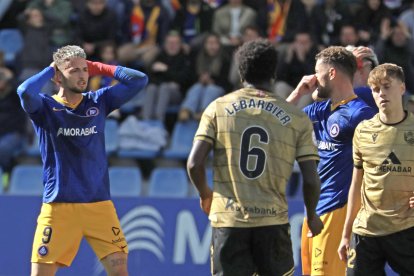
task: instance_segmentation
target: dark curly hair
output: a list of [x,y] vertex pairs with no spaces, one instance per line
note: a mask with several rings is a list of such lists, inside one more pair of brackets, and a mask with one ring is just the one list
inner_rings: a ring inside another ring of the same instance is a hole
[[339,46],[330,46],[317,54],[315,58],[317,60],[321,60],[323,63],[331,65],[345,74],[352,80],[355,73],[357,69],[357,64],[355,56],[349,51],[345,47]]
[[239,71],[240,76],[242,80],[252,84],[255,84],[271,80],[269,79],[275,78],[275,75],[277,63],[277,52],[275,48],[268,40],[264,39],[257,39],[244,44],[237,50],[236,57],[238,61]]

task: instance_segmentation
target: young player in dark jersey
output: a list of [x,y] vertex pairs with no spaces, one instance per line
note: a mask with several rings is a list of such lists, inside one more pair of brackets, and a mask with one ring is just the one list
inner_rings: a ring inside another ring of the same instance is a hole
[[[114,207],[110,198],[109,188],[108,167],[104,141],[104,130],[106,116],[138,93],[147,84],[147,76],[141,72],[119,66],[114,66],[86,60],[86,55],[83,49],[77,46],[66,46],[57,50],[53,56],[53,63],[42,71],[28,79],[17,88],[23,108],[29,115],[38,136],[44,171],[44,186],[43,203],[34,239],[32,255],[32,275],[54,275],[60,266],[69,266],[77,253],[81,239],[85,237],[103,264],[109,275],[127,275],[127,258],[128,248]],[[97,74],[112,77],[119,81],[117,85],[103,88],[96,91],[86,91],[89,77]],[[47,81],[52,78],[60,88],[55,96],[43,95],[40,90]]]

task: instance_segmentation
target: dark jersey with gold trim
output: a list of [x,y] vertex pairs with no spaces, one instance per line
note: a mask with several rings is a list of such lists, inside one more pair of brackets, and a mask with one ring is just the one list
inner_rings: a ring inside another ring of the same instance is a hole
[[288,223],[287,204],[285,196],[286,184],[291,174],[294,161],[319,160],[317,150],[312,138],[313,129],[310,121],[304,112],[271,93],[249,88],[244,88],[217,99],[208,106],[203,115],[195,139],[204,140],[214,145],[214,195],[209,218],[213,227],[246,227],[283,224]]

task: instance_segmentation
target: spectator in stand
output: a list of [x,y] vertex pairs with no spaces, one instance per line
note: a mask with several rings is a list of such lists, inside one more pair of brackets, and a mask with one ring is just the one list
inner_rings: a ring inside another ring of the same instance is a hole
[[[230,67],[229,76],[229,81],[231,84],[233,88],[233,90],[235,90],[242,87],[242,84],[240,80],[240,76],[238,71],[238,67],[237,60],[235,53],[233,53]],[[261,33],[259,28],[254,25],[250,25],[245,28],[243,32],[242,38],[242,42],[243,44],[249,41],[251,41],[257,39],[261,37]]]
[[[279,52],[280,61],[278,62],[276,74],[277,78],[275,89],[276,94],[285,99],[299,83],[303,76],[312,74],[314,71],[316,61],[314,56],[319,52],[315,45],[309,32],[301,31],[296,34],[293,42]],[[311,95],[307,95],[302,97],[297,105],[299,108],[303,108],[311,102]]]
[[414,0],[411,0],[411,7],[403,12],[401,14],[399,18],[399,22],[405,25],[410,32],[412,38],[414,38]]
[[[0,146],[0,167],[5,171],[10,171],[12,165],[13,157],[24,148],[27,141],[27,128],[27,118],[22,108],[21,107],[19,98],[15,92],[16,88],[13,82],[13,72],[2,66],[0,68]],[[0,191],[2,188],[0,184]]]
[[177,10],[173,23],[173,29],[179,31],[183,39],[184,45],[188,45],[187,50],[192,47],[200,48],[204,34],[210,31],[212,26],[212,19],[214,11],[209,5],[201,0],[186,0],[179,10]]
[[[408,76],[414,76],[414,41],[411,37],[406,27],[402,24],[396,24],[392,26],[390,22],[386,21],[381,25],[381,34],[375,46],[375,51],[377,54],[380,63],[393,63],[402,67],[407,77]],[[414,77],[408,77],[405,81],[407,91],[412,94],[414,94]]]
[[389,9],[384,5],[383,0],[365,0],[363,6],[357,11],[356,15],[357,21],[357,25],[360,39],[364,45],[373,45],[377,40],[380,33],[380,26],[384,20],[390,20],[392,15]]
[[79,40],[82,47],[85,51],[89,59],[94,60],[98,60],[97,50],[98,44],[106,41],[115,42],[117,30],[117,21],[116,14],[108,8],[106,0],[87,0],[86,8],[80,15],[77,24],[77,39]]
[[349,10],[347,6],[341,4],[340,0],[326,0],[321,3],[317,4],[313,9],[311,13],[312,22],[311,26],[314,28],[313,32],[317,39],[317,43],[322,46],[328,46],[333,44],[338,41],[340,32],[341,26],[348,22],[351,22],[351,15]]
[[384,0],[384,3],[387,8],[391,11],[393,17],[398,17],[398,16],[401,12],[403,0]]
[[276,45],[281,42],[293,42],[295,34],[305,26],[309,26],[310,23],[308,18],[308,14],[304,5],[301,1],[295,0],[273,0],[269,2],[267,31],[267,35],[270,41]]
[[251,8],[243,4],[241,0],[229,0],[227,4],[216,10],[213,17],[213,32],[217,33],[220,37],[221,43],[230,50],[232,50],[236,47],[240,46],[242,41],[241,39],[244,28],[250,25],[255,25],[257,16],[255,11]]
[[[41,10],[36,8],[27,8],[19,17],[19,26],[23,36],[24,45],[21,54],[21,60],[22,70],[18,78],[19,82],[22,82],[29,77],[39,72],[51,63],[52,47],[50,40],[51,31],[51,27],[45,19]],[[48,82],[43,91],[48,94],[52,94],[54,87],[53,82]]]
[[359,46],[360,42],[359,39],[358,32],[355,26],[351,24],[345,24],[340,27],[340,29],[339,40],[333,44],[347,47],[345,46],[350,45]]
[[158,45],[162,45],[169,28],[170,20],[168,12],[160,2],[156,0],[132,0],[133,4],[132,9],[130,12],[130,42],[123,45],[119,48],[118,55],[120,63],[129,65],[135,68],[148,68],[160,50]]
[[35,8],[40,10],[45,18],[46,23],[51,27],[51,35],[50,40],[52,45],[56,48],[69,43],[73,40],[72,28],[70,24],[70,20],[72,12],[72,6],[69,0],[31,0],[28,5],[27,8],[31,9]]
[[143,119],[147,120],[154,119],[164,121],[166,112],[169,106],[178,105],[180,104],[183,98],[183,93],[188,88],[188,84],[191,79],[190,64],[188,57],[182,49],[182,42],[181,37],[178,32],[172,31],[167,36],[165,40],[163,49],[155,59],[150,67],[149,74],[149,78],[150,82],[145,91],[142,113]]
[[229,91],[230,87],[228,80],[230,61],[227,54],[223,51],[219,36],[212,33],[207,35],[204,41],[203,46],[196,58],[193,70],[197,75],[198,80],[188,91],[180,109],[178,119],[184,121],[191,119],[200,120],[202,114],[205,109],[212,101],[221,96],[224,95],[225,91]]
[[260,33],[264,34],[267,33],[268,25],[268,15],[269,5],[268,0],[243,0],[243,4],[244,4],[255,10],[257,14],[257,17],[256,24],[260,30]]
[[121,44],[122,43],[126,43],[130,41],[129,32],[129,25],[130,21],[129,17],[133,4],[131,0],[107,0],[107,7],[111,10],[113,10],[116,15],[117,23],[117,30],[116,39],[117,43]]
[[18,26],[18,16],[24,11],[29,0],[3,0],[1,1],[0,2],[0,29],[13,28],[17,28]]
[[[105,64],[114,65],[118,64],[116,57],[116,47],[115,43],[109,41],[99,44],[97,49],[98,57],[98,61]],[[95,91],[101,88],[116,85],[114,84],[119,83],[114,78],[102,75],[96,75],[91,77],[88,83],[90,90]]]

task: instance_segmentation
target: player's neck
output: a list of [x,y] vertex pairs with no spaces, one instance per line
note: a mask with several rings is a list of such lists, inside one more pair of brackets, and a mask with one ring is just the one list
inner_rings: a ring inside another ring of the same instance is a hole
[[58,98],[59,97],[71,105],[75,105],[79,103],[82,100],[83,96],[81,93],[75,93],[65,89],[61,87],[57,94]]
[[252,88],[265,91],[271,92],[273,91],[273,87],[272,82],[266,82],[251,84],[252,83],[243,82],[243,87],[248,88]]
[[406,110],[405,112],[401,107],[401,109],[397,109],[390,111],[380,110],[379,114],[381,122],[382,122],[385,124],[394,125],[392,124],[397,124],[401,122],[406,118],[407,114]]
[[335,92],[331,95],[331,99],[332,105],[336,105],[342,102],[346,101],[355,97],[355,94],[352,85],[348,85],[346,86],[339,88],[341,89],[336,89],[332,92]]

